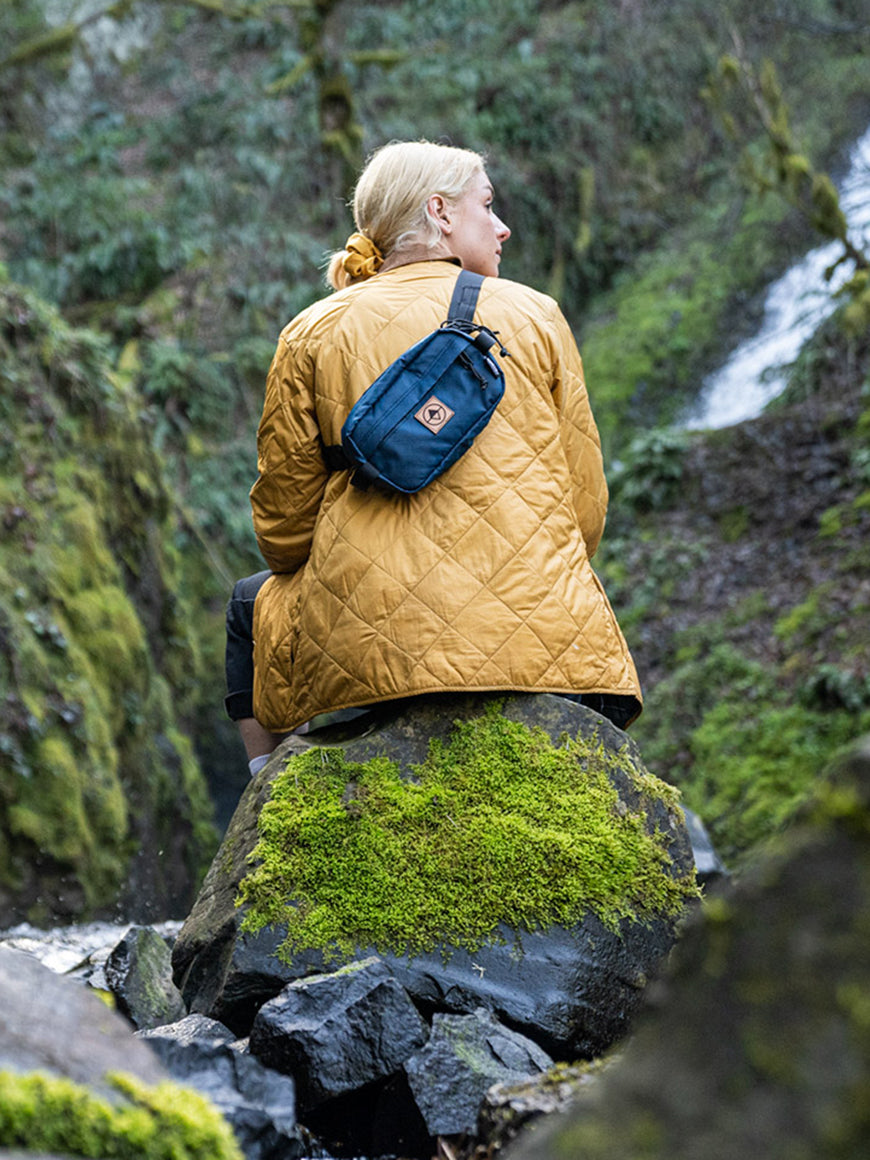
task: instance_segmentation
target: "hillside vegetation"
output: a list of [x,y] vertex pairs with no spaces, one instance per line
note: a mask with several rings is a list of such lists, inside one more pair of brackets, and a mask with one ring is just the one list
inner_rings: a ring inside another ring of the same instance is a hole
[[[658,775],[679,782],[735,860],[788,813],[818,758],[867,722],[866,590],[859,584],[866,519],[866,341],[832,326],[802,362],[790,411],[773,413],[755,428],[683,440],[666,431],[735,336],[751,328],[765,283],[813,240],[810,226],[781,199],[749,191],[737,170],[741,147],[762,150],[752,109],[737,110],[735,143],[704,95],[723,53],[775,59],[795,136],[815,165],[836,171],[870,113],[867,15],[862,0],[727,0],[713,7],[698,0],[392,2],[229,0],[12,0],[0,9],[0,285],[3,295],[0,573],[6,593],[0,625],[0,829],[10,845],[0,858],[1,917],[96,913],[110,905],[132,865],[147,866],[159,903],[177,895],[208,847],[205,779],[224,815],[244,781],[244,761],[222,716],[223,607],[233,578],[259,567],[247,503],[263,382],[278,331],[289,317],[323,293],[324,257],[347,237],[352,176],[369,150],[390,139],[424,136],[486,151],[500,214],[514,230],[501,272],[557,295],[580,340],[609,463],[623,461],[600,565],[650,692],[637,735]],[[807,480],[791,462],[795,424],[811,464],[826,463],[799,519],[789,499]],[[162,824],[187,869],[166,876]],[[765,799],[745,825],[746,781]]]
[[72,330],[51,308],[30,292],[0,285],[0,517],[2,521],[0,643],[0,916],[35,921],[111,912],[116,901],[143,920],[179,911],[189,902],[216,843],[211,808],[187,730],[199,695],[199,650],[180,588],[177,555],[172,543],[172,503],[134,391],[111,369],[104,340],[92,332]]

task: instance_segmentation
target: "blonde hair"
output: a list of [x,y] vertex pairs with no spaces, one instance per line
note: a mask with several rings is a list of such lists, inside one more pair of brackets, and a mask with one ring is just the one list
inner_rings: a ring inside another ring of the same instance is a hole
[[[328,267],[327,281],[335,290],[371,276],[388,256],[412,245],[435,246],[442,236],[428,209],[428,199],[437,194],[454,204],[464,193],[473,179],[484,170],[484,158],[474,151],[422,141],[394,142],[380,148],[371,155],[357,182],[353,202],[353,215],[358,231],[348,240],[354,246],[333,253]],[[361,242],[367,239],[370,244],[368,261],[359,261]]]

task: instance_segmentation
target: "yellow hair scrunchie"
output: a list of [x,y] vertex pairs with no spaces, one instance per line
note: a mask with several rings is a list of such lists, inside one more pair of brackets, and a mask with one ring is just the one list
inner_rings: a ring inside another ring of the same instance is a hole
[[378,248],[370,238],[358,232],[351,235],[346,242],[345,247],[347,254],[342,263],[344,269],[353,279],[365,279],[377,273],[383,263],[383,256]]

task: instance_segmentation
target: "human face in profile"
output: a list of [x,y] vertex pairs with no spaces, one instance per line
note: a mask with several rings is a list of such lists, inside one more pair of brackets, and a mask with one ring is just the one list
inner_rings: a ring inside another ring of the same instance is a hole
[[452,255],[458,258],[464,268],[484,276],[498,277],[502,247],[512,233],[496,214],[493,207],[493,189],[486,172],[482,171],[472,181],[464,194],[455,202],[443,205],[443,220],[444,240]]

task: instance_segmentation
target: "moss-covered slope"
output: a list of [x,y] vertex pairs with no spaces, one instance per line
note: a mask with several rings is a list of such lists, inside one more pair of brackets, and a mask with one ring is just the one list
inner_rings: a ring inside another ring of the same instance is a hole
[[102,341],[90,332],[72,329],[32,293],[0,284],[0,591],[0,923],[25,918],[36,921],[108,912],[122,893],[143,917],[184,910],[214,842],[207,792],[184,728],[198,671],[197,649],[176,592],[168,495],[135,398],[110,368]]
[[721,853],[734,868],[762,838],[785,826],[816,783],[819,770],[838,748],[870,729],[870,460],[870,335],[849,339],[832,318],[796,367],[788,396],[756,421],[715,432],[692,435],[658,432],[637,445],[622,474],[614,476],[609,528],[597,563],[637,660],[645,688],[645,713],[632,730],[652,771],[679,784],[687,804],[705,818]]

